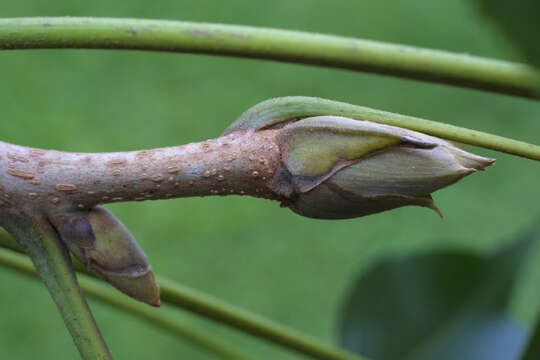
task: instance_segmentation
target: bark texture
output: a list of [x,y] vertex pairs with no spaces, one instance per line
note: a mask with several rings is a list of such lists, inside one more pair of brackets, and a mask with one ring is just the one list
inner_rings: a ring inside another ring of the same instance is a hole
[[0,214],[12,211],[52,214],[88,209],[100,204],[115,202],[153,200],[177,197],[236,194],[275,199],[280,199],[268,189],[268,185],[280,163],[280,157],[276,130],[254,131],[237,131],[215,139],[173,147],[128,152],[106,153],[73,153],[31,148],[0,142]]

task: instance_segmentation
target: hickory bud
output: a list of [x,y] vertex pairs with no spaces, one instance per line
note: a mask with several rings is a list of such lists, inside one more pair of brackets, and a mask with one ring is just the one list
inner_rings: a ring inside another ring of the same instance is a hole
[[451,142],[417,132],[397,127],[334,116],[319,116],[304,119],[287,124],[280,129],[279,141],[282,163],[270,186],[274,192],[289,200],[284,203],[298,214],[312,218],[335,219],[359,217],[408,205],[424,206],[435,210],[440,214],[431,197],[431,193],[454,183],[467,175],[491,165],[495,160],[478,156],[462,150]]
[[97,274],[124,293],[140,301],[145,302],[153,306],[160,306],[160,298],[159,287],[146,255],[129,231],[113,214],[103,207],[96,207],[89,210],[59,215],[51,219],[62,240],[74,256],[89,269]]

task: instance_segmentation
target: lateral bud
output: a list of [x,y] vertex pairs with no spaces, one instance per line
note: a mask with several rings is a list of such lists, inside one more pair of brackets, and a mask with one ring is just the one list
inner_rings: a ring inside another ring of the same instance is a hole
[[72,254],[90,270],[96,273],[119,290],[133,298],[153,306],[160,306],[160,291],[153,272],[145,253],[125,226],[109,211],[102,207],[96,207],[91,210],[59,215],[51,219],[61,238]]

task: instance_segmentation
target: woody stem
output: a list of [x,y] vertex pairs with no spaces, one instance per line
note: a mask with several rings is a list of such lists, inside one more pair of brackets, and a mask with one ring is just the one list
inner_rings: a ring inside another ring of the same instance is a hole
[[27,204],[35,209],[43,209],[50,213],[89,208],[98,204],[123,201],[160,199],[176,197],[235,194],[269,198],[276,198],[266,187],[279,163],[279,151],[276,141],[276,130],[258,132],[238,131],[216,139],[167,148],[117,153],[70,153],[51,150],[34,149],[0,142],[0,190],[3,194],[0,210]]

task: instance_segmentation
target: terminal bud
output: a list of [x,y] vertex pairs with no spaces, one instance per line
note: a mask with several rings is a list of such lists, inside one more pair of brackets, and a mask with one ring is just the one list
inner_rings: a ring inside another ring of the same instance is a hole
[[431,136],[398,127],[334,116],[317,116],[290,123],[280,129],[280,142],[282,164],[270,186],[277,193],[286,198],[285,205],[295,212],[306,217],[328,219],[339,219],[359,217],[408,205],[414,205],[428,207],[441,214],[431,198],[431,193],[452,184],[471,173],[491,165],[495,160],[478,156],[462,150],[453,143]]

